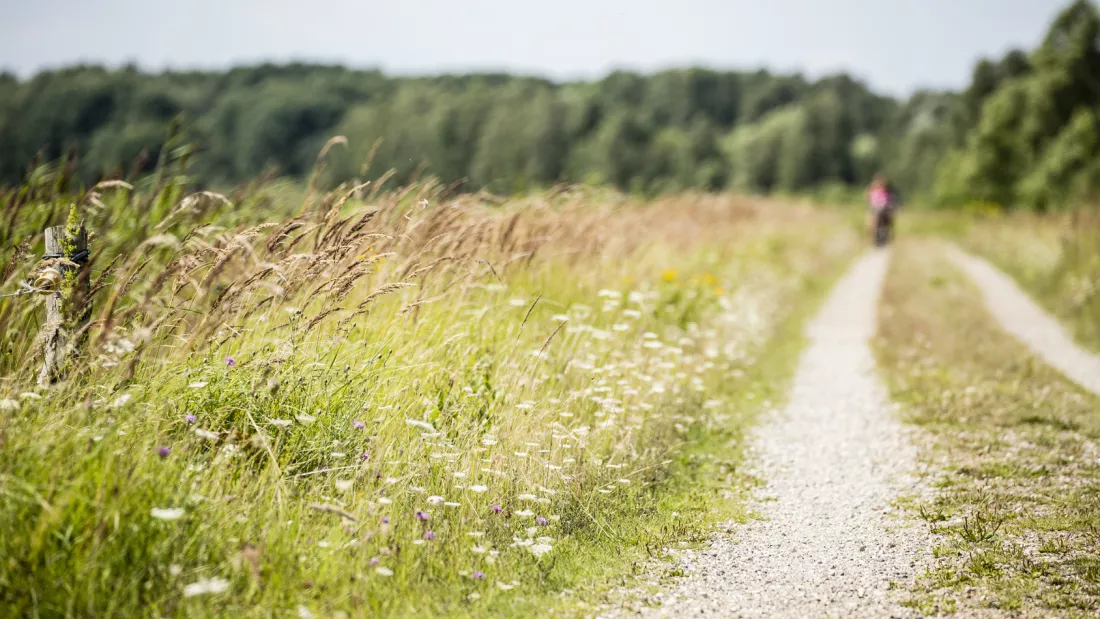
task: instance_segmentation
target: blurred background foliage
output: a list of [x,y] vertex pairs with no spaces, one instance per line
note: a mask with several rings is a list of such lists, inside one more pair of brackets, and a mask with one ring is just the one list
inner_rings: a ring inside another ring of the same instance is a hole
[[681,68],[648,75],[617,71],[596,82],[557,83],[537,78],[496,74],[390,77],[376,71],[308,64],[260,65],[219,72],[144,73],[131,66],[115,70],[86,65],[41,73],[27,80],[0,75],[0,183],[17,184],[42,163],[75,155],[75,176],[87,184],[106,178],[126,178],[155,169],[158,151],[180,131],[194,149],[190,173],[204,186],[227,188],[260,175],[307,178],[322,145],[333,135],[346,135],[349,145],[332,150],[320,182],[330,184],[376,177],[392,168],[391,185],[401,185],[427,174],[465,189],[517,194],[563,182],[606,184],[638,193],[731,189],[750,193],[799,192],[861,188],[875,172],[886,171],[907,200],[951,207],[976,205],[1054,211],[1093,198],[1100,185],[1100,46],[1100,15],[1092,1],[1075,0],[1061,12],[1036,50],[1019,50],[976,64],[970,85],[961,92],[918,91],[905,101],[880,95],[844,73],[812,81],[797,75]]

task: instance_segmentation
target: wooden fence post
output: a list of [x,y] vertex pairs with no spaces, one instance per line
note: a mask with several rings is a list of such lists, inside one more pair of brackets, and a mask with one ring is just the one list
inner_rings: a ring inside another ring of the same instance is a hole
[[[37,380],[39,386],[48,386],[58,378],[71,352],[71,329],[79,325],[66,324],[67,318],[63,302],[62,289],[66,274],[77,270],[73,266],[58,264],[54,267],[60,272],[61,278],[52,294],[48,295],[46,299],[47,314],[45,323],[44,344],[45,359]],[[47,257],[60,257],[67,260],[87,250],[87,232],[82,226],[74,238],[67,238],[67,226],[55,226],[45,229],[45,252]],[[82,295],[71,295],[80,299]],[[73,316],[73,312],[69,311],[69,317]],[[69,245],[70,252],[65,248]]]

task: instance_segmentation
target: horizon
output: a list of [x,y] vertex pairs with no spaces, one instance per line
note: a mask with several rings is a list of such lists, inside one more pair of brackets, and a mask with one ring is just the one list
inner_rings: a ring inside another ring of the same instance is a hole
[[[843,72],[884,96],[907,97],[920,90],[958,90],[968,83],[974,64],[983,57],[998,57],[1013,49],[1032,50],[1065,2],[978,0],[959,7],[947,0],[897,2],[885,7],[868,0],[842,0],[820,7],[810,0],[783,0],[762,7],[741,1],[688,0],[674,10],[632,12],[619,0],[589,7],[579,0],[561,0],[554,11],[502,8],[496,0],[474,0],[463,7],[435,7],[430,0],[411,0],[398,7],[359,6],[349,0],[317,0],[305,15],[295,15],[305,9],[279,0],[258,5],[258,0],[241,0],[222,7],[223,22],[208,22],[202,5],[222,6],[212,0],[198,0],[187,7],[160,7],[163,22],[177,25],[170,30],[131,26],[140,5],[134,0],[110,0],[95,7],[58,0],[45,0],[35,5],[13,5],[0,10],[9,31],[0,40],[0,69],[24,81],[42,72],[89,64],[115,70],[132,64],[145,73],[230,71],[234,67],[292,63],[337,65],[353,70],[378,70],[393,77],[502,73],[563,83],[598,80],[617,70],[648,74],[675,69],[698,68],[721,71],[799,74],[811,81]],[[41,39],[60,36],[60,45],[41,46]],[[219,45],[204,45],[195,33],[202,32]],[[585,21],[573,20],[572,14],[586,15]],[[333,23],[330,15],[349,15]],[[369,25],[360,33],[357,23]]]

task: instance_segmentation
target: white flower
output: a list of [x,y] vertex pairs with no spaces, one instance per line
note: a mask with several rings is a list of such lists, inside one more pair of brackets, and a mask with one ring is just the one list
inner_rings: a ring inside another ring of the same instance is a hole
[[7,398],[3,399],[0,399],[0,411],[8,412],[17,410],[19,407],[19,402],[12,399]]
[[540,557],[552,550],[552,546],[549,544],[541,543],[536,543],[525,547],[537,557]]
[[273,425],[281,427],[287,427],[293,424],[293,421],[285,419],[273,419],[269,422]]
[[112,402],[109,406],[111,408],[120,408],[130,401],[132,395],[127,393],[121,395]]
[[306,606],[302,605],[298,605],[297,612],[299,619],[313,619],[313,615]]
[[538,502],[538,497],[533,494],[521,494],[516,498],[520,501],[529,501]]
[[465,478],[467,474],[461,471],[457,471],[453,473],[453,477],[460,479]]
[[479,493],[483,493],[488,491],[488,487],[484,485],[474,485],[469,487],[470,491]]
[[184,587],[183,593],[184,597],[191,597],[204,594],[215,594],[227,591],[229,587],[229,581],[219,578],[212,579],[201,579]]
[[521,510],[513,512],[515,515],[521,517],[525,517],[525,518],[534,516],[533,512],[529,510]]
[[476,554],[484,554],[488,551],[485,547],[477,546],[473,546],[471,549],[472,552]]
[[381,497],[378,499],[378,503],[381,504],[385,505],[392,504],[393,500],[387,497]]
[[194,389],[201,389],[207,386],[209,382],[197,382],[191,383],[189,384],[189,388]]
[[216,440],[220,434],[206,430],[199,428],[195,428],[194,432],[198,436],[205,439],[210,440]]
[[471,531],[466,534],[470,537],[482,537],[486,534],[485,533],[480,531]]
[[556,314],[552,316],[552,320],[556,322],[566,322],[569,320],[569,316],[565,314]]
[[176,520],[183,516],[186,511],[182,508],[152,508],[150,512],[152,517],[163,520]]
[[354,480],[336,480],[335,485],[336,489],[342,492],[346,492],[352,488],[354,484]]
[[427,502],[433,505],[438,505],[444,503],[445,501],[444,497],[434,495],[427,498]]
[[303,413],[295,416],[296,420],[304,425],[310,424],[316,420],[316,417]]
[[513,589],[515,585],[508,584],[500,581],[496,581],[496,586],[503,591],[507,591]]
[[447,501],[443,503],[445,504],[443,505],[450,507],[456,507],[460,506],[460,502]]
[[176,564],[171,564],[168,569],[169,574],[174,577],[179,576],[182,572],[182,567]]
[[376,573],[381,576],[392,576],[394,572],[390,569],[381,566],[376,568]]
[[21,399],[41,400],[43,398],[40,394],[33,392],[24,392],[19,395],[20,400]]
[[490,437],[486,437],[482,439],[482,444],[486,446],[492,446],[498,443],[497,439]]
[[514,298],[509,301],[510,305],[514,307],[523,307],[528,303],[524,299],[518,298]]

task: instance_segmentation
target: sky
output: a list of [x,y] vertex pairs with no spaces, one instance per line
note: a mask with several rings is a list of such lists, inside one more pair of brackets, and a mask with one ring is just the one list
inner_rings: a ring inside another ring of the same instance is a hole
[[967,84],[973,64],[982,56],[998,56],[1014,47],[1031,48],[1038,44],[1049,22],[1069,0],[554,0],[538,2],[519,0],[199,0],[0,0],[0,68],[26,78],[39,70],[90,61],[115,66],[132,61],[144,69],[217,68],[266,61],[321,61],[402,74],[503,70],[564,80],[598,78],[615,69],[653,70],[686,66],[803,72],[810,77],[847,71],[884,93],[904,96],[919,88],[958,88]]

